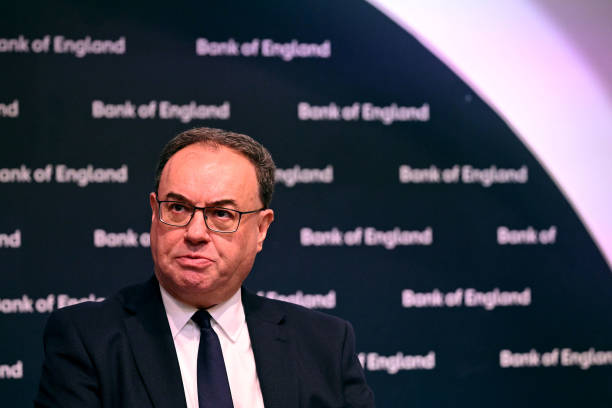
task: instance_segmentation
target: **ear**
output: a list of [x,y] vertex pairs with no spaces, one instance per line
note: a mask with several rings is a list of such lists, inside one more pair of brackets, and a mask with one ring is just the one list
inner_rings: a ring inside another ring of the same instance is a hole
[[156,198],[156,194],[152,191],[149,196],[150,204],[152,212],[152,217],[151,221],[154,222],[157,218],[158,217],[157,212],[159,208],[157,202]]
[[267,209],[260,212],[259,217],[258,231],[257,246],[257,252],[261,251],[262,247],[263,247],[263,243],[266,237],[269,226],[273,222],[274,218],[274,213],[272,209]]

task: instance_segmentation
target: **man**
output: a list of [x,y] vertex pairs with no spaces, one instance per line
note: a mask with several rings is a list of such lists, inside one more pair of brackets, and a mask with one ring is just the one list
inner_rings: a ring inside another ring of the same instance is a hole
[[373,396],[365,381],[355,350],[353,329],[346,321],[297,306],[256,296],[240,286],[251,270],[256,255],[261,249],[274,214],[269,207],[274,187],[274,163],[266,149],[248,136],[215,129],[198,128],[177,135],[162,150],[156,174],[156,190],[149,198],[152,210],[151,243],[155,275],[148,283],[127,288],[101,303],[84,303],[56,311],[50,317],[45,330],[45,358],[36,407],[214,407],[284,408],[299,407],[374,407]]

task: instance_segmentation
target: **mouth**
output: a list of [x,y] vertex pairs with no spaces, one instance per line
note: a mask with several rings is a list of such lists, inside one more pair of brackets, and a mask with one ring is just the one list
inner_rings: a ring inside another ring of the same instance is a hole
[[187,255],[182,255],[175,258],[178,264],[183,267],[188,268],[195,268],[199,269],[204,268],[214,263],[214,261],[209,258],[200,255],[194,254],[185,254]]

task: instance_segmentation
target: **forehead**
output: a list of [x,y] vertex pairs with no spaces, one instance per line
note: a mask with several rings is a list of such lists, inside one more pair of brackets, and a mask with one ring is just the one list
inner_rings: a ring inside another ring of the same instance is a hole
[[183,195],[198,204],[202,204],[225,200],[233,200],[239,205],[254,204],[259,201],[257,177],[254,165],[244,155],[224,146],[213,146],[202,144],[192,144],[180,150],[171,157],[164,168],[160,179],[159,190],[160,197],[164,197],[170,192]]

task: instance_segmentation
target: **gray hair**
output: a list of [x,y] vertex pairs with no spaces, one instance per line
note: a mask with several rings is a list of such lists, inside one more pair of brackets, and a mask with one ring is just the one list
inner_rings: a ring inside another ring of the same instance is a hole
[[157,193],[162,172],[166,164],[171,157],[180,150],[192,144],[199,143],[209,145],[215,147],[224,146],[244,155],[255,167],[259,188],[259,192],[260,198],[265,208],[269,207],[274,192],[275,174],[275,165],[269,151],[262,145],[249,136],[220,129],[201,127],[188,130],[181,133],[176,136],[167,143],[161,151],[155,174],[155,190]]

